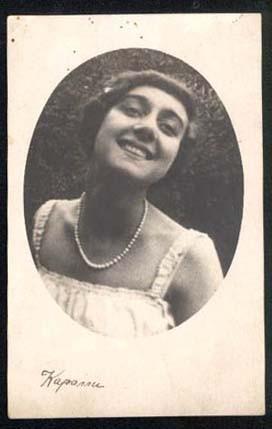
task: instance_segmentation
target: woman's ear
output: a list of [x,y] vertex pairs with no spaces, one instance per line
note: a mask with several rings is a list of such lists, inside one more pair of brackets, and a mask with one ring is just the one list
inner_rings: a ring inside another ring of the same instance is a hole
[[197,127],[196,123],[192,121],[191,123],[190,121],[188,128],[186,137],[193,141],[196,140],[197,134]]

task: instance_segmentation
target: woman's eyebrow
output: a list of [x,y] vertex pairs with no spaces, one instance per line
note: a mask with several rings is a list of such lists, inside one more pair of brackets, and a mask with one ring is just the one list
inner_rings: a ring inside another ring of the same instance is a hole
[[136,94],[129,94],[124,97],[123,101],[125,101],[129,99],[135,99],[145,106],[145,107],[149,107],[150,105],[146,97]]

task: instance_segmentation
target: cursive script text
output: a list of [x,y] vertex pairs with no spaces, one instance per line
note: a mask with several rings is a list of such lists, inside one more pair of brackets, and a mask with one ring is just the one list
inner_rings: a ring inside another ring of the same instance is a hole
[[42,370],[41,375],[44,379],[40,387],[44,387],[51,388],[55,389],[55,393],[65,386],[71,386],[77,388],[96,388],[100,389],[105,387],[100,382],[94,381],[89,381],[83,380],[81,381],[76,379],[68,378],[63,377],[64,371],[58,372],[54,370]]

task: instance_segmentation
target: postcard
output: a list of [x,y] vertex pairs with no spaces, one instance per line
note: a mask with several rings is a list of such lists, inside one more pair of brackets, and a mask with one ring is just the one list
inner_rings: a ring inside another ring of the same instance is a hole
[[260,415],[265,413],[264,375],[265,361],[264,355],[263,202],[261,55],[261,14],[184,14],[169,14],[13,16],[8,17],[8,367],[8,414],[10,418]]

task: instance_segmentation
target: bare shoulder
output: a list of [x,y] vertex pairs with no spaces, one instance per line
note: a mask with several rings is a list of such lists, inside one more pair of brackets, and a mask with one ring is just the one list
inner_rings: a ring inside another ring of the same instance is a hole
[[169,289],[168,296],[175,295],[175,299],[179,295],[183,301],[190,301],[193,307],[200,306],[215,292],[223,278],[221,266],[213,240],[206,234],[194,230],[190,230],[178,224],[157,208],[151,205],[151,209],[153,229],[161,241],[170,244],[180,237],[182,245],[185,245],[185,254],[176,272]]
[[223,278],[222,270],[214,243],[207,235],[203,234],[196,235],[188,247],[187,251],[176,273],[171,285],[168,293],[170,302],[172,303],[176,321],[180,323],[185,320],[197,311],[208,301],[218,288]]
[[222,279],[222,272],[221,267],[215,246],[211,238],[207,235],[203,234],[198,235],[193,239],[191,244],[189,245],[185,256],[175,278],[175,286],[181,288],[190,288],[197,287],[202,288],[203,293],[208,292],[206,293],[214,292],[218,285]]
[[53,229],[54,230],[62,228],[69,228],[73,226],[76,218],[77,208],[77,204],[78,200],[74,199],[75,200],[55,200],[52,210],[48,219],[48,225],[47,229],[49,230]]
[[55,243],[57,237],[66,230],[70,230],[68,229],[73,225],[76,214],[76,200],[48,200],[38,209],[35,215],[34,220],[34,228],[42,229],[43,244],[49,242],[53,240]]
[[188,246],[188,250],[185,257],[185,262],[189,265],[191,265],[191,268],[195,267],[199,267],[199,269],[209,266],[215,263],[219,263],[218,257],[213,240],[209,236],[201,233],[192,240],[192,245]]
[[[42,265],[53,271],[59,272],[59,267],[62,266],[65,260],[71,260],[70,250],[71,246],[71,237],[73,233],[73,226],[75,221],[76,215],[77,200],[56,200],[44,204],[51,209],[46,215],[47,217],[43,228],[41,245],[39,251],[39,258]],[[39,210],[43,211],[43,205]]]

